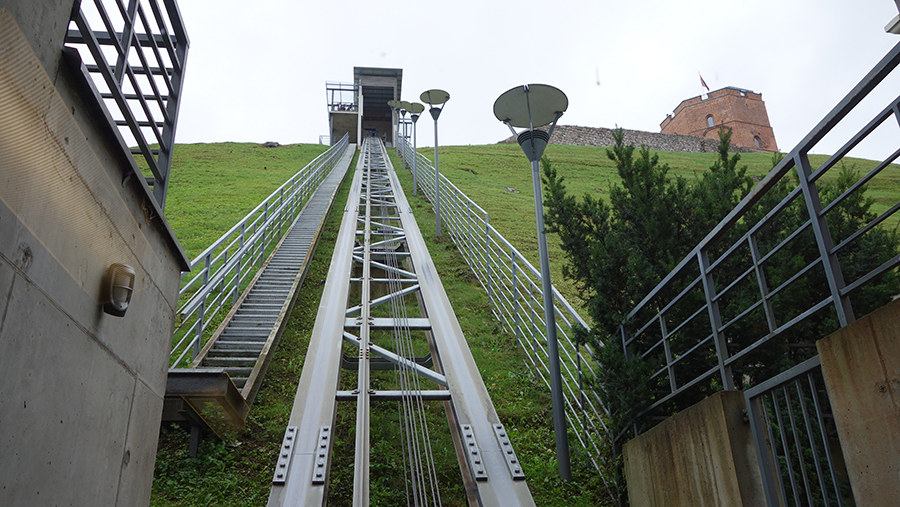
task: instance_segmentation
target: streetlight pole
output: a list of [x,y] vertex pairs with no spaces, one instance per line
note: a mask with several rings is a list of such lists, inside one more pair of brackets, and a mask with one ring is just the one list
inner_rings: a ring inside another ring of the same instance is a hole
[[[531,163],[542,285],[546,329],[547,349],[559,476],[566,481],[571,480],[571,472],[568,439],[565,416],[565,401],[563,396],[553,290],[550,273],[548,251],[544,226],[540,168],[540,159],[558,120],[568,107],[568,99],[561,90],[547,85],[533,84],[516,87],[502,94],[494,103],[494,115],[510,128]],[[549,133],[534,128],[552,123]],[[512,126],[528,129],[517,134]]]
[[424,105],[417,103],[411,103],[410,106],[411,117],[413,124],[413,144],[414,144],[412,156],[413,188],[413,195],[417,196],[417,157],[416,134],[417,130],[416,127],[417,121],[420,115],[424,110]]
[[[435,137],[434,150],[435,181],[434,184],[434,203],[436,219],[436,235],[439,239],[441,235],[440,191],[440,180],[438,154],[438,119],[445,103],[451,98],[448,93],[442,90],[436,89],[432,89],[424,92],[420,95],[420,100],[428,104],[430,108],[429,111],[434,120],[434,133]],[[440,108],[435,106],[441,106]]]

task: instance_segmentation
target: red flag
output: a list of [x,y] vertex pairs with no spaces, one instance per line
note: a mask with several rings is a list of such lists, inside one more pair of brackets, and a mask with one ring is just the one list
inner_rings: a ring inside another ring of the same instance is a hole
[[700,74],[698,73],[699,77],[700,75],[700,80],[701,84],[709,93],[710,89],[705,82]]

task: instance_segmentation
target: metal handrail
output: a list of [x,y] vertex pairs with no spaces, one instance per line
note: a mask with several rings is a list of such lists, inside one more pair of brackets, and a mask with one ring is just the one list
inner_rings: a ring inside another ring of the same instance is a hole
[[[528,363],[535,375],[549,387],[541,275],[539,271],[490,224],[488,214],[441,174],[440,195],[443,230],[447,232],[488,295],[495,318],[512,334],[526,354]],[[553,287],[560,353],[560,359],[567,423],[592,464],[599,471],[611,500],[618,497],[614,475],[613,439],[605,423],[606,411],[598,395],[589,385],[595,384],[598,368],[593,349],[575,342],[573,327],[580,326],[587,329],[588,325],[575,308]],[[406,167],[412,168],[412,156],[418,157],[416,165],[419,188],[434,203],[434,168],[432,162],[420,153],[416,153],[405,139],[398,137],[397,144]]]
[[[653,289],[628,313],[622,327],[622,345],[628,354],[639,354],[654,365],[654,378],[669,377],[669,387],[658,381],[657,389],[667,389],[643,413],[674,403],[674,398],[700,386],[735,389],[735,381],[731,368],[754,351],[825,309],[831,308],[841,328],[856,320],[849,296],[852,292],[900,266],[900,255],[895,256],[854,280],[845,280],[847,266],[842,267],[837,253],[862,237],[900,209],[900,202],[846,238],[832,238],[828,214],[898,158],[900,149],[896,150],[825,207],[821,203],[819,191],[821,177],[840,163],[858,145],[892,116],[900,121],[900,96],[891,101],[818,168],[811,166],[809,155],[816,144],[839,125],[900,63],[900,47],[898,43],[856,86],[783,160]],[[813,301],[808,309],[792,315],[777,315],[775,299],[778,293],[812,275],[824,275],[827,285],[820,300]],[[809,247],[819,255],[807,260],[773,290],[767,286],[772,281],[767,271],[778,254],[790,244],[799,244],[804,234],[815,236]],[[765,253],[759,245],[760,234],[789,207],[802,205],[806,220]],[[749,212],[758,209],[764,196],[792,177],[796,172],[797,181],[786,195],[755,223],[744,223]],[[723,301],[745,282],[755,285],[759,292],[758,299],[746,303],[728,318],[721,315]],[[738,323],[760,330],[751,343],[738,350],[733,348],[732,331]],[[705,298],[705,304],[699,308],[687,308],[690,290]],[[747,267],[737,275],[728,274],[722,267],[729,263]],[[734,235],[739,225],[747,229],[731,244],[721,244],[729,234]],[[692,362],[699,375],[689,374],[680,366]],[[684,352],[672,355],[668,349],[676,344]],[[707,314],[705,328],[695,319]],[[664,294],[678,294],[674,299]],[[690,333],[681,331],[690,326]]]
[[233,306],[253,273],[261,268],[268,253],[287,231],[318,187],[343,155],[349,143],[349,137],[347,133],[339,142],[321,154],[281,185],[242,219],[208,247],[191,262],[191,277],[184,271],[179,297],[182,302],[177,311],[176,326],[173,333],[173,346],[170,356],[170,368],[187,367],[188,352],[192,352],[191,359],[195,358],[203,344],[208,327]]
[[[164,209],[189,43],[176,0],[142,0],[125,3],[121,0],[97,0],[93,2],[79,2],[72,16],[76,28],[67,32],[66,44],[79,50],[80,57],[90,62],[82,65],[86,74],[90,74],[97,100],[104,109],[123,149],[141,158],[152,174],[145,184],[152,186],[152,194],[159,209]],[[90,23],[98,21],[104,30],[95,30]]]

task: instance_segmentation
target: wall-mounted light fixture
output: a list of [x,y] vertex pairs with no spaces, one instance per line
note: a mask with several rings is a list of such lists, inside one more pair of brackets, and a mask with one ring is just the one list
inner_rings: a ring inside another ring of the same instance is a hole
[[103,307],[104,312],[114,316],[123,317],[130,303],[134,288],[136,275],[133,268],[124,264],[114,263],[108,268],[104,282]]

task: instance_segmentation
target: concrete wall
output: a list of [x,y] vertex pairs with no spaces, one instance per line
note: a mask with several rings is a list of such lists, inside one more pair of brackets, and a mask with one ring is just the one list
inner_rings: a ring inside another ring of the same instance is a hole
[[[155,213],[142,186],[124,178],[131,172],[130,157],[114,141],[112,129],[99,112],[96,101],[85,91],[83,78],[60,54],[73,2],[5,0],[0,11],[0,372],[0,505],[148,505],[180,271],[187,261],[162,218]],[[109,265],[115,262],[129,264],[137,271],[135,293],[125,317],[114,317],[102,312],[102,281]]]
[[766,506],[749,424],[745,422],[742,411],[745,407],[743,393],[739,391],[722,391],[669,418],[645,433],[626,443],[623,450],[629,500],[632,507],[675,507]]
[[[766,151],[777,151],[777,144],[767,114],[766,108],[760,94],[730,87],[710,92],[707,99],[698,96],[684,101],[677,106],[672,115],[668,115],[661,124],[661,134],[678,134],[717,139],[719,127],[723,125],[732,129],[733,133],[731,141],[734,145],[755,149],[754,137],[760,142],[759,148]],[[711,116],[715,126],[709,127],[707,118]]]
[[896,506],[900,497],[900,299],[891,303],[817,342],[817,346],[846,465],[856,504],[862,506]]

